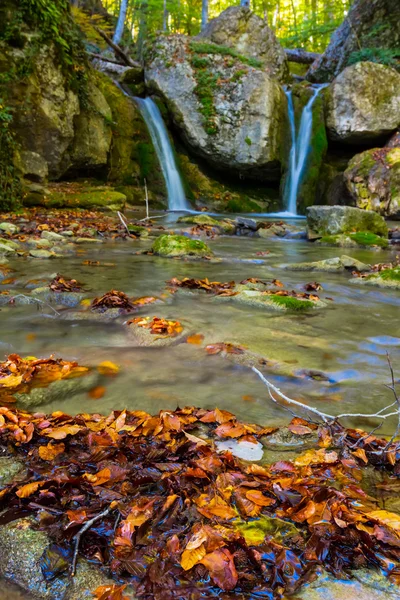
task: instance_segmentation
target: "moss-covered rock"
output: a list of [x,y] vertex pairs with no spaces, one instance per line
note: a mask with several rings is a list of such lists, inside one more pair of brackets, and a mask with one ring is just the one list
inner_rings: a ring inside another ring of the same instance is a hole
[[307,209],[307,216],[308,238],[315,239],[320,237],[359,232],[369,232],[387,238],[388,234],[388,228],[383,217],[373,211],[363,210],[357,208],[346,206],[312,206]]
[[362,209],[372,210],[384,216],[392,216],[400,214],[400,146],[371,149],[358,154],[349,162],[348,167],[344,174],[344,180],[348,191],[358,207]]
[[352,233],[322,236],[318,242],[322,244],[347,248],[356,247],[375,247],[384,249],[388,247],[389,243],[387,239],[381,237],[369,232],[358,232],[356,233]]
[[351,280],[353,283],[362,284],[373,285],[378,287],[391,289],[400,290],[400,267],[395,267],[390,269],[385,269],[376,273],[372,273],[365,277],[359,278],[355,278]]
[[89,186],[73,186],[69,191],[65,186],[61,189],[57,186],[49,186],[48,192],[42,199],[33,201],[29,198],[24,198],[24,204],[28,206],[38,204],[47,208],[75,208],[103,210],[122,210],[126,202],[126,196],[107,186],[87,187]]
[[336,272],[344,272],[347,270],[356,270],[362,272],[369,271],[370,266],[346,255],[341,256],[319,261],[295,263],[280,265],[280,268],[293,271],[307,271]]
[[276,311],[293,312],[301,312],[326,307],[326,303],[320,300],[316,301],[312,301],[305,299],[288,296],[284,296],[276,294],[265,294],[261,291],[257,290],[250,290],[249,289],[240,291],[236,295],[227,297],[217,297],[217,300],[224,301],[231,301],[259,308]]
[[236,230],[236,226],[234,222],[228,219],[219,220],[205,214],[195,215],[183,216],[178,219],[177,223],[184,223],[196,225],[206,225],[217,228],[224,233],[229,234],[234,234]]
[[190,256],[200,258],[213,255],[213,254],[210,248],[202,241],[198,240],[194,240],[188,237],[180,235],[172,235],[164,234],[156,239],[151,249],[154,254],[165,257],[181,257]]

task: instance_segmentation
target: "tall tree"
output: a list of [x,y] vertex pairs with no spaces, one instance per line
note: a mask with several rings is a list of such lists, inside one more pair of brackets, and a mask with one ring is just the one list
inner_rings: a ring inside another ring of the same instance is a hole
[[113,38],[113,42],[118,45],[121,41],[124,29],[125,22],[128,5],[128,0],[121,0],[120,8],[119,13],[117,24],[114,34]]
[[201,24],[201,30],[203,30],[207,24],[208,22],[208,0],[202,0],[202,5]]

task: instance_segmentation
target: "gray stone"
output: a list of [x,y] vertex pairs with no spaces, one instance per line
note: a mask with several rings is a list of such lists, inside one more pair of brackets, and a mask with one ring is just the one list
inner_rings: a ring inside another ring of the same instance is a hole
[[388,229],[384,218],[373,211],[363,210],[357,208],[345,206],[321,206],[315,205],[307,209],[307,216],[308,238],[313,239],[329,235],[335,235],[344,233],[365,232],[369,232],[387,238],[388,234]]
[[370,271],[370,266],[346,255],[318,261],[310,262],[292,263],[281,265],[279,266],[285,270],[298,271],[310,271],[333,272],[344,272],[348,269],[353,269],[362,272]]
[[209,40],[216,44],[235,49],[238,53],[252,58],[256,58],[262,61],[267,72],[280,80],[287,80],[289,73],[288,65],[285,52],[266,22],[246,7],[240,6],[230,6],[217,17],[211,20],[197,38]]
[[55,232],[45,230],[41,232],[41,238],[51,241],[57,242],[64,241],[64,237],[59,234]]
[[16,168],[20,171],[21,175],[29,181],[32,181],[38,183],[43,183],[47,181],[48,175],[48,165],[45,159],[41,155],[36,152],[27,150],[23,150],[16,155]]
[[0,223],[0,230],[10,234],[12,235],[18,233],[20,229],[18,226],[12,223],[5,222],[1,222],[3,223]]
[[253,219],[242,217],[237,217],[235,220],[236,225],[240,228],[246,228],[256,232],[257,229],[257,222]]
[[43,388],[32,388],[28,393],[16,393],[14,395],[18,402],[20,407],[31,410],[40,405],[61,402],[73,396],[86,393],[99,384],[100,376],[98,372],[89,372],[81,376],[68,379],[58,380]]
[[370,62],[360,62],[345,69],[332,83],[327,91],[326,122],[329,137],[333,140],[351,144],[370,143],[395,131],[400,122],[400,74],[393,69],[382,65]]
[[53,252],[47,250],[41,249],[34,249],[30,250],[29,255],[34,258],[45,259],[49,259],[54,257],[55,256]]
[[[165,100],[175,125],[189,148],[215,168],[256,180],[273,181],[280,179],[287,124],[287,101],[282,88],[277,81],[262,70],[244,64],[238,59],[227,60],[226,56],[214,53],[204,54],[190,51],[190,40],[182,36],[162,36],[152,46],[146,70],[146,86]],[[206,70],[211,78],[218,74],[218,82],[212,90],[212,114],[208,116],[197,94],[199,72],[196,68],[196,58],[206,62]]]

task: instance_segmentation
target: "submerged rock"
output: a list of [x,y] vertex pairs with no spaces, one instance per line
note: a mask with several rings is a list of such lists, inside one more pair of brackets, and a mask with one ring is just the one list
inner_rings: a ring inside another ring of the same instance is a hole
[[316,243],[346,248],[367,247],[387,248],[389,244],[388,240],[372,233],[359,231],[361,232],[333,235],[327,235],[320,238]]
[[370,266],[346,255],[341,255],[340,257],[336,257],[319,261],[310,262],[292,263],[281,265],[279,266],[285,270],[298,271],[311,271],[334,272],[342,272],[353,269],[362,272],[370,270]]
[[216,297],[221,300],[230,300],[247,305],[274,311],[300,312],[327,307],[326,303],[320,300],[315,301],[311,301],[307,299],[292,297],[294,296],[285,296],[277,294],[264,294],[263,292],[255,290],[244,290],[233,296],[225,297]]
[[235,49],[240,54],[261,60],[267,72],[271,75],[281,80],[287,80],[289,73],[288,65],[285,52],[266,22],[246,7],[240,6],[231,6],[220,14],[217,18],[212,19],[196,39],[208,40],[216,44]]
[[325,236],[332,236],[345,233],[364,232],[369,232],[387,238],[388,234],[388,228],[383,217],[373,211],[369,211],[347,206],[312,206],[307,209],[307,217],[308,239],[316,239]]
[[205,42],[193,41],[183,36],[162,36],[151,46],[146,71],[146,83],[149,88],[164,99],[176,126],[188,147],[196,154],[202,157],[213,167],[252,179],[266,181],[280,179],[287,122],[286,97],[279,83],[271,77],[252,59],[240,56],[234,50]]
[[377,148],[362,152],[351,159],[344,174],[344,182],[349,193],[359,208],[371,210],[388,217],[400,214],[400,145],[396,147]]
[[55,381],[46,387],[34,388],[25,393],[19,392],[14,394],[20,408],[21,407],[30,410],[43,404],[55,403],[59,403],[74,396],[88,392],[99,383],[100,377],[98,372],[92,371],[80,377],[75,377],[71,379],[66,379]]
[[400,74],[393,69],[382,65],[370,62],[361,62],[346,68],[333,82],[326,92],[327,102],[327,108],[326,123],[329,137],[333,140],[353,144],[370,143],[396,130],[399,124],[400,116]]
[[214,255],[209,247],[202,241],[198,240],[194,240],[188,237],[180,235],[174,235],[164,234],[156,239],[150,251],[159,256],[168,257],[186,257],[184,256],[201,258]]
[[392,289],[396,290],[400,290],[400,267],[394,267],[396,268],[382,270],[382,271],[370,274],[365,277],[355,278],[350,281],[353,283],[371,285],[377,286],[378,287]]

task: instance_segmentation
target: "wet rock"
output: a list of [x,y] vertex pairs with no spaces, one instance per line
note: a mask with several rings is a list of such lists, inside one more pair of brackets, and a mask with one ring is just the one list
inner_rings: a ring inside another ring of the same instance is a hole
[[63,236],[55,232],[51,231],[43,230],[40,237],[51,242],[57,242],[59,243],[64,241],[64,240]]
[[350,280],[353,284],[354,283],[361,285],[371,285],[382,288],[394,289],[395,290],[400,290],[400,266],[392,269],[386,269],[379,272],[372,273],[366,277],[360,278],[354,278]]
[[257,231],[258,231],[258,235],[263,238],[284,237],[287,235],[287,230],[285,226],[283,225],[274,224],[270,227],[259,227]]
[[396,130],[399,124],[400,116],[400,74],[393,69],[380,64],[369,62],[360,62],[356,64],[345,68],[329,87],[326,93],[327,102],[326,107],[327,112],[326,119],[327,130],[330,139],[351,144],[370,143],[387,135]]
[[361,272],[370,271],[370,266],[346,255],[318,261],[311,262],[293,263],[280,265],[280,267],[286,270],[297,271],[311,271],[334,272],[344,272],[347,270],[356,270]]
[[93,238],[79,237],[74,240],[74,242],[77,244],[96,244],[103,243],[103,239]]
[[0,257],[11,255],[16,253],[16,249],[6,243],[6,240],[0,239]]
[[219,220],[205,214],[201,214],[197,215],[192,215],[180,217],[176,223],[186,223],[196,225],[206,225],[220,229],[224,233],[233,235],[236,230],[236,225],[235,221],[228,219]]
[[31,238],[26,241],[27,246],[39,249],[47,249],[52,248],[53,244],[50,240],[46,239],[38,238]]
[[164,234],[157,238],[152,247],[151,250],[155,255],[166,257],[180,257],[191,256],[199,258],[210,256],[213,254],[210,248],[202,241],[198,240],[194,240],[188,237],[179,235],[172,235]]
[[182,342],[186,337],[185,329],[181,333],[176,336],[163,336],[151,333],[149,329],[133,324],[127,325],[130,340],[130,344],[146,347],[163,347],[176,345]]
[[78,377],[56,381],[44,388],[34,388],[26,393],[18,393],[14,394],[19,406],[26,409],[30,410],[40,405],[45,404],[61,402],[75,395],[86,393],[98,385],[101,377],[98,372],[93,371]]
[[238,228],[243,229],[248,229],[252,231],[257,231],[257,221],[253,219],[242,217],[236,217],[235,222]]
[[196,38],[200,40],[208,40],[216,44],[235,49],[239,54],[261,60],[267,72],[271,75],[281,80],[286,80],[289,74],[288,66],[285,52],[277,40],[273,32],[268,26],[266,22],[247,8],[242,6],[231,6],[220,14],[217,18],[212,19]]
[[284,296],[276,294],[268,295],[263,294],[263,292],[254,290],[245,290],[239,292],[237,295],[228,297],[217,297],[218,300],[222,301],[226,301],[230,300],[236,302],[259,308],[276,311],[293,312],[301,312],[316,309],[327,307],[326,303],[320,300],[316,301],[312,301],[305,299],[288,296]]
[[12,235],[19,232],[20,228],[16,225],[12,223],[5,222],[1,222],[3,223],[0,223],[0,230],[4,232]]
[[34,258],[45,259],[49,259],[54,257],[56,255],[52,252],[44,249],[34,249],[30,250],[29,255]]
[[143,239],[149,237],[149,232],[147,228],[142,226],[134,225],[128,225],[128,229],[130,233],[134,235]]
[[25,468],[23,462],[12,456],[0,456],[0,487],[1,489],[10,483],[18,476],[22,479],[25,472]]
[[[34,530],[35,522],[31,517],[17,520],[0,527],[0,574],[5,578],[11,580],[35,598],[43,600],[88,600],[94,597],[92,591],[101,585],[109,585],[114,583],[97,568],[84,559],[79,559],[77,565],[77,572],[74,578],[69,577],[68,573],[64,573],[51,580],[46,580],[41,568],[42,559],[51,544],[51,540],[44,531]],[[134,595],[128,596],[133,600]]]
[[383,217],[373,211],[369,211],[347,206],[312,206],[307,209],[307,217],[308,239],[315,239],[329,235],[358,232],[369,232],[387,238],[388,234],[388,228]]
[[47,286],[37,288],[32,291],[32,296],[37,297],[45,302],[52,304],[61,305],[69,307],[75,307],[79,305],[85,298],[87,294],[76,292],[52,292]]
[[24,179],[38,183],[46,183],[48,176],[48,165],[45,159],[39,153],[26,150],[17,153],[15,161],[16,167]]
[[322,573],[315,581],[301,588],[300,592],[294,596],[293,600],[299,599],[304,600],[345,600],[389,600],[397,600],[399,596],[398,587],[394,584],[384,575],[372,570],[358,570],[352,572],[353,579],[344,581],[335,579],[334,577],[326,573]]
[[306,449],[309,448],[316,447],[318,441],[318,437],[317,433],[313,431],[311,434],[299,436],[293,433],[286,427],[280,427],[277,431],[267,436],[263,436],[260,440],[264,447],[273,450],[288,450],[296,448]]

